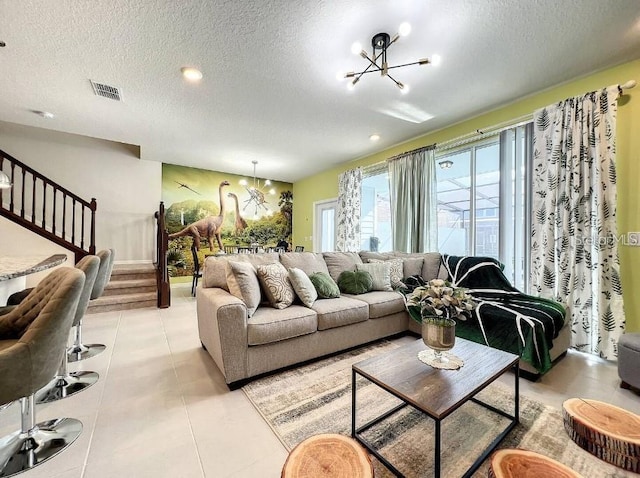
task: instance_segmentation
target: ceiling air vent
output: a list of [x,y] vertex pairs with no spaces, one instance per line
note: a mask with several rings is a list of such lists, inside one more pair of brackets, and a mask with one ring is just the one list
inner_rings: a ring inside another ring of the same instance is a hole
[[95,82],[92,80],[90,80],[92,87],[94,91],[95,95],[100,96],[114,100],[118,101],[122,101],[121,91],[116,87],[111,86],[101,83]]

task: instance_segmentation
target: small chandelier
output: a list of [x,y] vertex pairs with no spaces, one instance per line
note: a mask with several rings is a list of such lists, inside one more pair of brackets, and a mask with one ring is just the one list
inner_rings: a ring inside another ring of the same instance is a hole
[[439,63],[439,57],[435,54],[432,60],[425,58],[420,59],[414,62],[392,66],[388,66],[387,57],[387,51],[391,45],[395,43],[401,36],[407,36],[411,30],[411,26],[407,23],[400,24],[399,31],[392,37],[387,33],[378,33],[372,37],[371,43],[373,48],[371,56],[365,51],[359,43],[353,43],[351,51],[356,54],[367,60],[369,64],[363,71],[357,72],[349,72],[344,75],[340,74],[340,79],[345,78],[354,78],[347,84],[351,90],[365,73],[380,72],[381,76],[385,76],[395,83],[398,88],[404,93],[407,93],[409,89],[407,85],[397,80],[388,73],[389,70],[406,66],[417,65],[435,64]]
[[251,186],[246,179],[240,180],[240,184],[246,189],[249,195],[249,199],[245,200],[245,204],[242,211],[245,211],[250,204],[254,209],[254,214],[253,218],[254,220],[258,218],[258,212],[262,209],[264,209],[266,215],[270,216],[273,212],[267,207],[268,203],[265,198],[267,194],[272,195],[276,194],[275,188],[271,188],[267,190],[264,189],[271,186],[271,181],[267,179],[264,182],[262,186],[256,176],[256,168],[258,161],[254,160],[252,161],[253,167],[253,183]]

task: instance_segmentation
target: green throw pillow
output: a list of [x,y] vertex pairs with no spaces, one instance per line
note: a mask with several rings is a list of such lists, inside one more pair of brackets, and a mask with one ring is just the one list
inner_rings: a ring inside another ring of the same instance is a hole
[[335,282],[327,273],[318,272],[313,274],[309,277],[318,294],[318,299],[335,298],[340,297],[340,290]]
[[366,271],[345,271],[340,274],[337,283],[341,292],[354,295],[363,294],[372,290],[373,286],[373,280],[371,274]]

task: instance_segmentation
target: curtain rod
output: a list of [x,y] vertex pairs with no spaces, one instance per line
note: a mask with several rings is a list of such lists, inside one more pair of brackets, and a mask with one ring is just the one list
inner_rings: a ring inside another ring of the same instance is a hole
[[[492,135],[501,133],[504,130],[524,125],[533,119],[533,114],[529,114],[510,120],[488,127],[480,129],[443,142],[436,145],[436,149],[441,150],[451,149],[465,144],[486,135],[487,137]],[[624,94],[622,90],[631,89],[637,85],[636,80],[630,80],[622,84],[618,84],[618,88],[621,95]]]
[[411,154],[419,153],[420,152],[429,150],[437,148],[435,143],[430,145],[417,148],[413,150],[402,152],[404,153],[397,154],[391,157],[386,160],[388,162],[396,160],[406,155]]

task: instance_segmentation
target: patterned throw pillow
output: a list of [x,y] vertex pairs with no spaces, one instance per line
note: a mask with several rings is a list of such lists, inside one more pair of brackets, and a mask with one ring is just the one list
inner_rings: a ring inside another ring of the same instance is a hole
[[391,264],[387,262],[379,262],[375,263],[357,264],[357,271],[366,271],[372,276],[372,290],[381,291],[393,291],[391,284]]
[[318,294],[318,298],[321,299],[336,298],[340,297],[340,290],[338,286],[329,274],[319,272],[313,274],[309,277],[316,290]]
[[373,286],[373,280],[371,274],[366,271],[345,271],[340,274],[337,283],[340,291],[347,294],[359,295],[371,291]]
[[289,307],[293,302],[295,298],[294,290],[289,280],[289,274],[287,270],[280,262],[270,264],[257,266],[257,276],[264,290],[268,300],[271,306],[277,309],[283,309]]
[[307,274],[302,269],[296,268],[289,268],[289,279],[297,296],[298,296],[305,306],[311,308],[313,304],[318,297],[318,294],[312,282]]
[[369,263],[379,263],[384,262],[390,264],[390,279],[391,287],[394,289],[405,286],[402,280],[404,277],[404,261],[401,259],[392,259],[383,261],[378,259],[369,259]]

